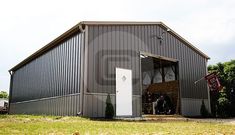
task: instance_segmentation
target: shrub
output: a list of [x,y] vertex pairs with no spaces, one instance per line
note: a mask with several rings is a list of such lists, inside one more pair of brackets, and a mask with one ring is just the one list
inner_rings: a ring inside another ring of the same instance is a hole
[[229,116],[230,103],[226,96],[226,93],[222,93],[221,91],[220,96],[218,100],[218,109],[217,113],[219,117],[224,117],[222,118],[226,117],[230,117]]
[[7,92],[3,91],[0,91],[0,98],[4,98],[8,99],[8,97],[9,97]]
[[204,118],[209,116],[208,110],[207,110],[203,99],[202,101],[201,108],[200,109],[200,113],[203,118],[204,116]]
[[219,96],[219,91],[210,91],[210,96],[211,110],[211,116],[213,117],[217,117],[217,111],[218,107],[217,109]]
[[105,114],[105,118],[112,119],[114,115],[114,110],[113,106],[111,102],[110,94],[108,94],[106,100],[106,105]]

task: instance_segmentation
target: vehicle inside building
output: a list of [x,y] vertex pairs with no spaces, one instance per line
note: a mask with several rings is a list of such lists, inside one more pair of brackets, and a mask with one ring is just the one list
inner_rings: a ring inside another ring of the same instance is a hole
[[142,82],[142,114],[159,114],[157,115],[163,114],[167,115],[178,114],[179,112],[179,99],[180,101],[179,95],[179,91],[178,70],[178,62],[174,60],[166,59],[163,58],[144,55],[141,54],[141,60]]

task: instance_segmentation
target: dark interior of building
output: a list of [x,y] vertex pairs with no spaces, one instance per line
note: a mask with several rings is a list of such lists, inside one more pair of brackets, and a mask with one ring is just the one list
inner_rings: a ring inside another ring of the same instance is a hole
[[179,91],[178,70],[178,63],[176,62],[171,61],[144,55],[141,55],[141,59],[142,81],[142,113],[145,114],[178,114],[179,112]]

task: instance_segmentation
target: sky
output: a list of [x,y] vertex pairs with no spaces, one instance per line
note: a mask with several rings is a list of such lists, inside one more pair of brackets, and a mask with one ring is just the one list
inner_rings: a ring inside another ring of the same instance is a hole
[[235,58],[235,0],[179,0],[175,1],[171,0],[102,0],[18,0],[0,0],[0,85],[0,91],[3,90],[8,92],[9,88],[10,77],[8,70],[45,45],[76,24],[81,21],[161,21],[202,51],[210,57],[208,64],[215,64],[219,62],[225,62]]

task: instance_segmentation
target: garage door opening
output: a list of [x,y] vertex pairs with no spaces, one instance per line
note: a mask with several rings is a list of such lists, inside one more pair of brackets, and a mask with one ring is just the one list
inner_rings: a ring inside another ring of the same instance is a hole
[[156,115],[165,114],[170,115],[175,114],[179,114],[180,106],[179,90],[178,71],[178,63],[176,60],[172,60],[167,58],[151,56],[152,55],[145,55],[141,54],[141,62],[142,84],[142,114],[158,114]]

